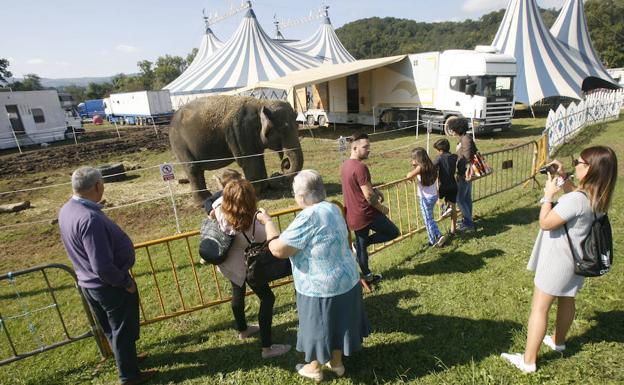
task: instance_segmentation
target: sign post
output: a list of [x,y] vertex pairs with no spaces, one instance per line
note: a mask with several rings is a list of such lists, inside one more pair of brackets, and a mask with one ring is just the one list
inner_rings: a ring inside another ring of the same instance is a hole
[[341,159],[341,163],[343,163],[345,159],[346,152],[347,146],[347,140],[345,137],[341,136],[338,139],[339,150]]
[[171,181],[176,179],[173,170],[173,165],[167,163],[163,163],[165,164],[160,165],[160,173],[163,179],[167,184],[171,199],[173,209],[176,222],[177,233],[181,233],[181,232],[174,195],[171,186]]
[[428,154],[429,154],[430,142],[430,135],[432,131],[432,124],[431,120],[427,120],[427,147],[426,149]]

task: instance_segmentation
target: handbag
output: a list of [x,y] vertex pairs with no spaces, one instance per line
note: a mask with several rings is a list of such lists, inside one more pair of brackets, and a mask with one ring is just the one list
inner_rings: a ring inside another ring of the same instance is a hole
[[467,165],[465,177],[466,181],[474,180],[488,175],[493,172],[492,168],[489,166],[480,152],[476,152],[470,161]]
[[272,238],[264,242],[255,242],[255,224],[256,218],[254,215],[254,220],[252,224],[252,234],[251,239],[243,232],[245,238],[249,244],[244,251],[244,259],[246,267],[246,279],[249,284],[253,286],[261,285],[266,283],[292,275],[292,268],[289,260],[277,258],[273,256],[268,247],[269,243],[278,237]]
[[222,231],[216,219],[210,217],[202,219],[200,227],[200,236],[201,240],[199,246],[200,261],[202,264],[207,263],[218,265],[226,261],[227,253],[233,241],[233,236],[229,235]]

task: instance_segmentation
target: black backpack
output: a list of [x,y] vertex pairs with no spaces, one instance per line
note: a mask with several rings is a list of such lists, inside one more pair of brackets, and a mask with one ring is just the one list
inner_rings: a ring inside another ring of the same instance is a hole
[[595,277],[604,275],[609,271],[612,263],[613,255],[612,231],[608,216],[606,213],[602,215],[598,216],[594,213],[594,218],[588,235],[581,243],[581,250],[582,254],[579,260],[575,255],[572,243],[568,233],[567,225],[564,225],[568,241],[575,263],[575,274],[587,277]]

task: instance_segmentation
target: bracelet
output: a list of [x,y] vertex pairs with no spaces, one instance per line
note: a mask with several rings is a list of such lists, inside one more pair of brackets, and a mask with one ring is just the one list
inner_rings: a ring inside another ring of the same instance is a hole
[[541,204],[547,203],[551,203],[552,204],[553,202],[551,198],[543,197],[542,197],[539,202]]

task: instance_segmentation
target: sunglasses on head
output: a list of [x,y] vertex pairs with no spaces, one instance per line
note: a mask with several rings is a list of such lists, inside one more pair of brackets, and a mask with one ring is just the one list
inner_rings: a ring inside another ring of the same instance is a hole
[[572,159],[572,164],[575,168],[578,164],[582,164],[589,165],[588,163],[583,161],[579,161],[578,159]]

